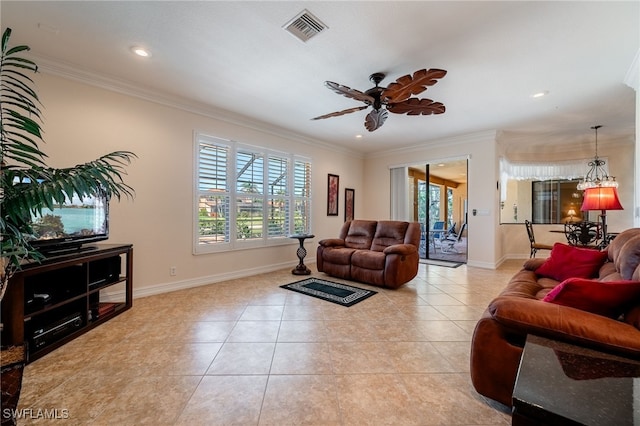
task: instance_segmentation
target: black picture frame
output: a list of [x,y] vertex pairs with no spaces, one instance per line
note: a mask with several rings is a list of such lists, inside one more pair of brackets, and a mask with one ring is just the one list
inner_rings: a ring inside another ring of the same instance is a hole
[[354,210],[355,190],[350,188],[345,188],[345,201],[344,218],[345,222],[354,219]]
[[327,191],[327,216],[338,216],[339,200],[339,176],[332,174],[328,174]]

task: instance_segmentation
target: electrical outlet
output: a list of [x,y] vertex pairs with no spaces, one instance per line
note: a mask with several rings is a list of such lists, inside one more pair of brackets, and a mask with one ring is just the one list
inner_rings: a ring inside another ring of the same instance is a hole
[[177,272],[177,268],[175,266],[171,266],[173,267],[170,267],[170,276],[176,276]]

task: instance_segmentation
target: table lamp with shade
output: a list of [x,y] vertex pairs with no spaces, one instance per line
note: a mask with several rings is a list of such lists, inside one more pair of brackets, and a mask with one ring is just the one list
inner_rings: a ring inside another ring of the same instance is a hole
[[569,215],[569,222],[572,223],[574,218],[575,215],[576,217],[576,213],[575,209],[569,209],[567,212],[568,217]]
[[590,128],[595,131],[595,158],[589,162],[590,169],[587,173],[584,178],[577,186],[577,190],[584,190],[581,211],[601,210],[602,223],[602,241],[601,245],[604,249],[608,243],[608,238],[606,220],[606,210],[623,210],[617,191],[618,183],[614,177],[609,175],[605,167],[605,161],[598,157],[598,129],[603,126],[597,125]]
[[583,196],[584,196],[583,203],[581,207],[581,211],[601,210],[603,243],[606,245],[607,237],[606,210],[624,210],[619,200],[616,187],[594,187],[585,189]]

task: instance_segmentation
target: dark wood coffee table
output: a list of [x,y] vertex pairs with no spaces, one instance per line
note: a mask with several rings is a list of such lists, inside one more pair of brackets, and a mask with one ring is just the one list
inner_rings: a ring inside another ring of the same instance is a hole
[[512,425],[576,425],[619,426],[640,424],[640,362],[560,342],[529,335],[526,341],[513,394],[513,408]]

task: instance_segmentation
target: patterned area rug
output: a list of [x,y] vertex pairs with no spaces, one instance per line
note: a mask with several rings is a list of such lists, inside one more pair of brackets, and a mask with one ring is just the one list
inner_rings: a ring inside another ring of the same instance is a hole
[[348,307],[353,305],[377,293],[376,291],[368,290],[343,284],[333,282],[317,278],[310,278],[281,286],[279,287],[290,290]]

